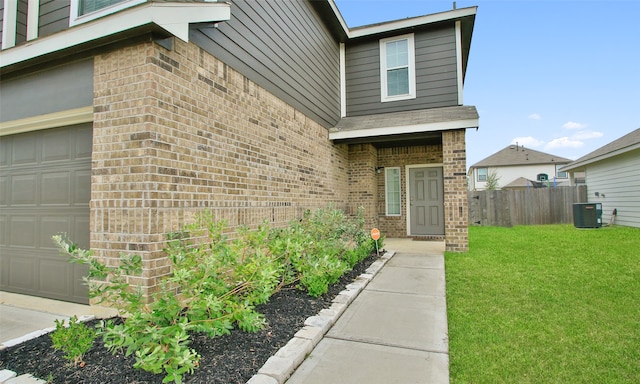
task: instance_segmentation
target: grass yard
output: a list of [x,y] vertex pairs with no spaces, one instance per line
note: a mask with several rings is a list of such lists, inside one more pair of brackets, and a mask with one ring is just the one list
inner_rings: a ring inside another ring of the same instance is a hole
[[549,225],[545,226],[491,227],[469,227],[470,252],[466,253],[445,253],[451,383],[640,383],[640,228],[608,227],[597,229],[577,229],[569,225]]

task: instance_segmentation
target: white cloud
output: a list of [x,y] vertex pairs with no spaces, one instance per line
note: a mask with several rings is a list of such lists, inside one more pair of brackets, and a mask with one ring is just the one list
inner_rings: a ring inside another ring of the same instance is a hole
[[581,123],[570,121],[569,121],[562,126],[562,127],[569,130],[581,129],[586,127],[587,126]]
[[530,119],[535,120],[540,120],[542,118],[539,114],[535,113],[528,115],[529,120]]
[[572,139],[577,140],[585,140],[599,138],[603,136],[603,133],[596,131],[581,131],[571,136]]
[[512,140],[511,144],[516,144],[516,143],[521,146],[530,147],[538,147],[544,144],[544,141],[539,140],[531,136],[526,136],[528,137],[517,137]]
[[545,150],[560,148],[581,148],[584,144],[582,141],[567,137],[561,137],[551,141],[545,145]]

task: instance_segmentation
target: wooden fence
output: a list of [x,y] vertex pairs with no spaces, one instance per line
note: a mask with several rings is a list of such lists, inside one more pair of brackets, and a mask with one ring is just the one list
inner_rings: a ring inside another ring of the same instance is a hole
[[573,187],[537,188],[518,190],[472,191],[468,194],[469,208],[469,225],[480,225],[509,227],[515,225],[528,225],[573,223],[573,203],[586,202],[586,186]]

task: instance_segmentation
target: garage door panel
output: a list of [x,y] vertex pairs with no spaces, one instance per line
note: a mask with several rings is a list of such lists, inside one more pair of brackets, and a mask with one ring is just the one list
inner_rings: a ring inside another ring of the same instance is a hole
[[35,248],[34,240],[37,239],[37,233],[36,218],[33,216],[11,216],[9,220],[9,229],[8,227],[9,235],[9,245],[13,247],[30,248]]
[[91,159],[92,153],[92,142],[93,138],[91,130],[83,129],[79,126],[74,133],[74,136],[76,140],[75,153],[75,158],[78,159],[83,158],[87,159]]
[[70,159],[70,146],[72,143],[69,136],[71,130],[47,130],[42,137],[43,141],[42,146],[42,162],[44,163],[53,161],[68,160]]
[[23,165],[27,164],[36,165],[38,160],[37,155],[38,151],[37,150],[38,144],[34,134],[29,132],[28,134],[18,135],[14,136],[13,144],[13,148],[10,152],[12,155],[10,161],[11,164],[16,165]]
[[2,214],[1,216],[0,214],[0,246],[4,247],[8,245],[8,237],[7,233],[8,227],[8,218],[10,218],[6,215]]
[[91,197],[91,170],[85,171],[76,171],[74,175],[75,179],[74,184],[74,195],[73,200],[75,204],[89,204]]
[[23,175],[16,175],[12,177],[11,184],[11,205],[36,205],[37,176],[36,174],[27,174]]
[[89,243],[90,239],[90,218],[82,216],[75,217],[74,227],[71,231],[74,241],[80,247],[84,249],[89,249],[90,245]]
[[10,259],[8,268],[9,276],[9,285],[13,288],[18,289],[23,293],[36,291],[37,287],[36,285],[35,270],[36,258],[28,255],[23,255],[20,257]]
[[43,174],[41,177],[41,189],[40,203],[44,205],[53,204],[58,204],[69,205],[72,199],[70,195],[70,180],[71,176],[69,171],[65,172],[55,172]]
[[0,176],[0,206],[4,206],[8,205],[9,199],[8,201],[9,191],[9,178],[6,176]]
[[40,236],[39,247],[42,248],[57,249],[51,238],[52,236],[63,233],[71,234],[71,217],[67,216],[49,216],[47,217],[42,217],[40,221]]
[[38,268],[39,276],[39,289],[47,292],[53,296],[69,296],[72,294],[70,285],[70,281],[73,277],[71,273],[72,265],[67,261],[62,259],[58,260],[44,259],[40,261]]

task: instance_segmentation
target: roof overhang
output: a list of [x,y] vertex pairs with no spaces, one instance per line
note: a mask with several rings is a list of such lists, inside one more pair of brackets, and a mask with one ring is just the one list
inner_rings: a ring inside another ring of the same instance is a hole
[[561,168],[560,167],[560,171],[570,171],[577,172],[584,171],[587,165],[588,165],[611,158],[617,156],[621,155],[628,152],[640,149],[640,143],[637,143],[630,146],[609,152],[605,154],[580,161],[581,160],[575,161]]
[[393,21],[354,28],[348,30],[348,36],[350,39],[386,33],[431,24],[447,21],[455,20],[476,15],[477,11],[477,7],[469,7],[432,14]]
[[479,128],[479,118],[475,107],[469,106],[448,107],[379,114],[346,117],[340,120],[337,125],[329,130],[329,139],[335,142],[347,142],[351,143],[362,142],[377,142],[420,139],[432,138],[440,135],[441,131],[462,129]]
[[62,32],[34,40],[25,44],[4,50],[0,55],[0,69],[4,70],[18,64],[97,41],[107,36],[112,36],[134,30],[143,30],[147,31],[156,30],[163,31],[169,36],[174,36],[185,41],[189,41],[189,24],[196,23],[212,23],[230,20],[230,5],[222,2],[147,2],[140,5],[92,21],[77,25]]

